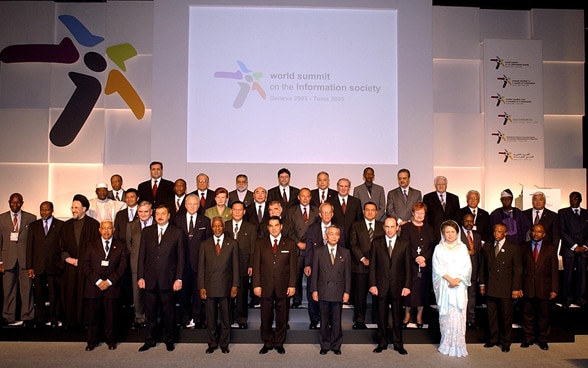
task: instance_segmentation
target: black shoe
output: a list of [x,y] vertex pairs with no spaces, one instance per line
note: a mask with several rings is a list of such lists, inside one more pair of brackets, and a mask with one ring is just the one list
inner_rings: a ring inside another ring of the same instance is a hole
[[141,346],[138,350],[139,352],[143,352],[149,350],[151,348],[155,347],[155,344],[151,343],[145,343],[145,344]]
[[521,344],[520,347],[523,348],[527,348],[532,345],[533,345],[533,341],[524,340]]
[[267,354],[268,352],[268,351],[272,350],[272,347],[270,347],[264,346],[260,349],[259,354]]
[[221,348],[221,352],[224,354],[226,354],[230,353],[230,351],[228,347],[224,347],[226,348]]
[[318,322],[311,322],[309,326],[310,331],[311,330],[315,330],[318,329]]
[[286,352],[284,347],[282,346],[277,347],[275,348],[278,353],[281,354],[285,354],[285,352]]
[[109,343],[108,346],[108,350],[116,350],[117,348],[117,344],[115,343]]
[[408,353],[406,349],[402,346],[394,346],[394,350],[398,352],[399,354],[403,355],[407,355]]
[[295,303],[293,302],[291,306],[291,308],[298,309],[300,307],[301,303]]
[[403,321],[402,326],[403,327],[401,328],[406,329],[408,325],[408,323],[404,323]]
[[496,343],[488,342],[484,344],[484,348],[491,348],[497,345]]
[[93,351],[95,349],[96,345],[94,344],[88,343],[85,349],[87,351]]
[[174,351],[175,348],[174,343],[168,343],[164,344],[166,345],[166,350],[172,352],[170,351]]
[[423,323],[418,323],[416,324],[417,328],[418,329],[422,329],[423,327]]
[[358,330],[362,330],[367,329],[367,327],[365,323],[363,322],[356,322],[352,327],[353,329]]
[[205,352],[206,354],[210,354],[214,352],[216,349],[216,347],[208,347]]
[[502,346],[502,352],[509,352],[510,350],[510,346]]
[[341,355],[341,350],[335,349],[332,350],[335,355]]
[[539,347],[543,350],[548,350],[549,348],[548,343],[546,342],[539,342]]
[[381,353],[383,350],[387,350],[387,346],[378,346],[372,351],[375,353]]
[[322,355],[326,355],[328,351],[327,349],[320,349],[320,350],[319,354]]
[[248,329],[248,324],[246,323],[239,323],[239,327],[237,328],[242,329]]

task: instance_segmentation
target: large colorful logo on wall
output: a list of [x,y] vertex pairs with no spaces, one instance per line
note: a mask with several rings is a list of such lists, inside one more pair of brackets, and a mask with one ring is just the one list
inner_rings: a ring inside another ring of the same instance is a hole
[[264,75],[260,72],[253,72],[241,61],[236,61],[240,69],[235,72],[218,71],[214,73],[214,78],[224,78],[236,80],[239,87],[240,88],[233,103],[233,107],[237,109],[242,107],[248,95],[251,90],[255,91],[260,95],[262,99],[266,99],[266,94],[259,81]]
[[[82,128],[94,107],[100,95],[102,88],[99,80],[92,76],[75,72],[68,72],[69,76],[76,88],[51,130],[49,136],[52,143],[57,146],[63,147],[72,143]],[[58,45],[48,44],[36,44],[14,45],[8,46],[0,52],[0,62],[9,63],[24,63],[31,62],[73,64],[80,59],[80,54],[74,43],[69,37],[65,37]],[[143,119],[145,112],[144,103],[134,88],[124,75],[119,70],[111,69],[108,75],[104,91],[107,96],[116,93],[122,98],[138,120]],[[103,42],[105,38],[92,34],[76,17],[69,15],[61,15],[57,17],[68,30],[79,45],[86,47],[93,47]],[[106,54],[122,71],[126,72],[125,62],[138,54],[135,49],[130,43],[123,43],[106,48]],[[107,62],[103,56],[91,50],[84,55],[84,63],[92,72],[104,72],[107,67]]]

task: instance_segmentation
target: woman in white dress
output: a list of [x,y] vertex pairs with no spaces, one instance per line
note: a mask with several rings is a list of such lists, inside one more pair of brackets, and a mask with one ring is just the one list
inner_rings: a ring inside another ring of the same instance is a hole
[[451,356],[467,356],[465,336],[466,330],[467,298],[467,289],[470,284],[471,262],[467,246],[460,240],[458,224],[453,219],[441,223],[441,240],[434,250],[433,259],[433,286],[438,306],[441,340],[438,349],[441,353]]

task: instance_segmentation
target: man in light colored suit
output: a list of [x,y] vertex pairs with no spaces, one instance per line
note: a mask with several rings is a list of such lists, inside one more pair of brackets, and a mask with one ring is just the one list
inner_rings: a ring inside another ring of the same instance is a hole
[[414,204],[422,201],[422,195],[420,191],[411,187],[410,186],[410,170],[403,168],[398,171],[397,178],[399,186],[396,188],[389,191],[387,197],[387,203],[386,208],[387,216],[396,218],[399,226],[411,220],[412,216],[412,209]]
[[384,189],[382,186],[374,183],[375,175],[374,169],[370,167],[366,167],[363,172],[364,183],[354,188],[352,195],[360,199],[362,207],[368,202],[372,202],[376,204],[378,209],[376,217],[377,221],[384,221],[386,214],[386,201]]
[[[27,237],[29,224],[36,220],[36,215],[20,210],[23,204],[23,196],[19,193],[12,193],[8,202],[11,210],[0,214],[0,273],[4,273],[3,280],[4,299],[3,312],[3,318],[8,325],[21,325],[25,323],[32,323],[34,316],[34,305],[32,293],[32,279],[28,276],[26,267],[27,245]],[[20,321],[16,321],[17,285],[21,301]]]

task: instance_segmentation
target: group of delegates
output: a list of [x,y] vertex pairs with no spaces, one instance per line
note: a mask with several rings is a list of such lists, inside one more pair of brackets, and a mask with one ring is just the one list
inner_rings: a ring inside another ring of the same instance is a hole
[[[133,328],[146,327],[146,342],[138,351],[146,351],[156,346],[158,325],[162,325],[162,339],[168,351],[174,350],[174,326],[208,329],[207,355],[219,349],[229,354],[230,328],[248,329],[248,307],[261,306],[261,355],[273,350],[284,355],[290,308],[300,308],[303,298],[303,280],[305,276],[310,329],[319,329],[320,354],[341,354],[342,335],[341,318],[343,305],[353,304],[353,329],[366,329],[367,297],[372,294],[372,320],[378,324],[377,354],[388,348],[390,340],[396,352],[406,355],[401,332],[411,322],[423,329],[423,309],[432,303],[438,306],[441,340],[438,351],[453,356],[466,356],[465,328],[476,328],[476,299],[480,295],[486,299],[490,333],[485,347],[500,345],[503,352],[509,352],[514,303],[522,303],[525,339],[520,347],[528,347],[535,342],[546,351],[550,332],[549,305],[559,294],[557,246],[562,238],[563,290],[559,296],[563,307],[585,304],[585,276],[588,245],[588,212],[581,208],[581,193],[570,193],[570,206],[555,213],[546,208],[545,194],[538,192],[533,195],[533,207],[523,212],[512,206],[513,194],[508,188],[501,193],[502,206],[490,214],[478,206],[481,194],[473,189],[466,194],[467,207],[460,207],[458,197],[447,191],[447,178],[440,176],[434,179],[435,191],[425,194],[410,186],[410,170],[402,169],[397,172],[398,186],[385,194],[383,187],[374,183],[375,171],[368,167],[363,172],[364,182],[351,190],[351,182],[345,178],[338,179],[336,190],[330,188],[329,173],[319,171],[315,189],[292,187],[288,168],[277,171],[278,185],[266,191],[262,186],[249,191],[247,175],[236,176],[236,188],[230,192],[225,188],[209,189],[209,177],[201,172],[196,178],[196,190],[188,193],[185,179],[164,180],[162,162],[150,163],[150,178],[134,188],[124,189],[121,175],[111,176],[111,191],[106,183],[97,183],[93,200],[76,193],[71,204],[72,218],[64,222],[53,217],[53,204],[47,200],[40,205],[40,219],[20,209],[25,201],[19,192],[9,196],[10,210],[0,215],[0,271],[3,275],[5,325],[88,327],[86,351],[95,349],[102,335],[111,351],[117,347],[116,324],[122,304],[134,307]],[[20,320],[15,319],[17,294],[21,301]]]

